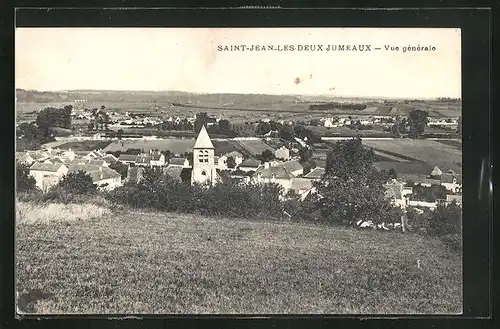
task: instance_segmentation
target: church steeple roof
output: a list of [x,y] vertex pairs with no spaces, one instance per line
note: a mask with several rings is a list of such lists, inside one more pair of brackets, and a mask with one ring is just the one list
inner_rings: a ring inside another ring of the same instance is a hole
[[203,125],[196,140],[193,148],[196,149],[213,149],[214,147],[208,134],[204,125]]

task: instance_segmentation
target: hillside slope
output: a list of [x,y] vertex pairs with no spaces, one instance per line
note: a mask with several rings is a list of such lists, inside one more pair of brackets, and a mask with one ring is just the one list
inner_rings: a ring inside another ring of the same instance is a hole
[[[271,314],[282,313],[460,313],[462,304],[461,258],[448,251],[439,240],[408,234],[367,231],[291,223],[256,222],[222,219],[213,219],[190,215],[131,212],[105,215],[96,219],[66,221],[56,220],[46,223],[17,223],[17,291],[25,296],[22,307],[26,312],[47,313],[247,313]],[[421,269],[417,268],[417,260],[421,260]]]

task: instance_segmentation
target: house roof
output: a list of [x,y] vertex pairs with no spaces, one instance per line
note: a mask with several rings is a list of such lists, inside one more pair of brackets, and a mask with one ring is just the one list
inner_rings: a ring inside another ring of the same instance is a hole
[[449,202],[455,201],[460,203],[461,201],[462,203],[462,195],[446,195],[446,201]]
[[151,159],[154,161],[160,161],[160,159],[162,155],[161,153],[155,153],[151,155]]
[[444,183],[453,183],[453,180],[456,179],[457,183],[461,183],[461,178],[459,175],[455,174],[450,174],[446,173],[442,175],[441,176],[441,182]]
[[323,168],[317,167],[310,172],[304,176],[305,178],[314,179],[318,179],[322,178],[325,173],[325,169]]
[[104,156],[102,160],[109,164],[111,164],[117,161],[117,158],[112,155],[108,155]]
[[74,151],[74,154],[77,156],[83,157],[88,155],[93,151]]
[[107,161],[96,159],[90,159],[92,160],[87,160],[87,163],[89,164],[101,166]]
[[232,151],[223,155],[225,155],[225,156],[229,158],[230,157],[243,157],[243,156],[240,152],[236,151]]
[[396,180],[394,180],[384,185],[386,189],[383,195],[387,198],[401,199],[402,198],[402,194],[403,186],[404,184]]
[[310,179],[302,178],[293,178],[291,181],[291,189],[295,190],[296,191],[303,191],[311,189],[313,186],[312,182]]
[[150,155],[146,155],[140,154],[142,155],[138,155],[135,161],[137,163],[149,164],[151,160],[152,159]]
[[207,131],[206,130],[205,126],[202,126],[194,145],[193,149],[214,149],[214,147],[209,136]]
[[30,167],[30,171],[39,171],[56,172],[62,167],[60,166],[65,166],[61,163],[55,163],[57,164],[48,163],[44,163],[36,162]]
[[34,159],[36,160],[42,158],[46,157],[46,155],[42,154],[40,150],[39,152],[38,150],[36,151],[31,151],[25,152]]
[[257,160],[252,158],[247,158],[249,159],[245,159],[239,166],[240,167],[250,167],[255,168],[259,167],[261,163]]
[[276,167],[281,167],[286,169],[291,172],[303,169],[303,167],[299,162],[298,160],[292,160],[281,163]]
[[170,159],[169,164],[174,165],[178,165],[182,166],[184,165],[186,160],[187,160],[186,158],[174,157]]
[[91,176],[94,183],[102,180],[107,179],[121,177],[121,174],[108,167],[100,167],[93,165],[88,164],[86,165],[74,165],[69,167],[69,172],[77,172],[81,170],[85,172]]
[[19,161],[23,162],[29,159],[29,158],[33,159],[29,153],[25,152],[16,152],[16,160]]
[[442,172],[436,165],[431,172],[430,175],[433,176],[438,176],[442,175]]
[[265,178],[272,179],[270,178],[283,179],[291,179],[294,177],[292,173],[288,170],[286,168],[280,167],[271,167],[267,168],[261,167],[253,174],[253,177],[258,177]]
[[137,157],[137,155],[125,154],[120,154],[119,159],[121,161],[134,161],[134,163]]

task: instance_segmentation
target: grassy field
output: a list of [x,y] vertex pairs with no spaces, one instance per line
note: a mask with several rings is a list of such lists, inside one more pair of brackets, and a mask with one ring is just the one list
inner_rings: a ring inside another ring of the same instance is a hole
[[[55,209],[40,209],[25,203],[19,203],[16,236],[16,288],[18,292],[18,306],[23,312],[45,314],[84,313],[88,314],[131,313],[139,314],[212,313],[280,314],[285,313],[340,313],[419,314],[460,313],[462,308],[462,279],[461,256],[452,253],[437,239],[393,232],[366,231],[295,223],[278,223],[205,218],[200,216],[141,212],[106,212],[97,206],[74,209],[70,206],[54,205]],[[417,268],[417,260],[421,260],[421,268]],[[56,211],[60,216],[49,216]]]
[[147,151],[156,149],[163,150],[169,150],[175,154],[182,154],[186,152],[191,152],[194,145],[195,140],[190,138],[183,139],[179,138],[164,138],[166,139],[154,140],[130,140],[114,141],[104,148],[104,152],[113,151],[125,151],[132,148],[139,149],[144,149],[147,153]]
[[256,155],[260,155],[263,151],[268,150],[269,150],[274,153],[275,149],[261,140],[237,140],[236,142],[245,150],[249,153],[255,156]]
[[61,149],[65,149],[66,150],[70,149],[74,151],[88,151],[107,148],[106,147],[111,143],[110,141],[94,140],[84,140],[80,141],[68,142],[57,146]]
[[[433,166],[437,165],[444,171],[451,169],[460,174],[463,168],[458,164],[462,162],[462,150],[457,148],[456,145],[450,145],[432,140],[392,139],[394,140],[363,140],[363,144],[373,148],[375,150],[408,160],[412,160],[415,162],[423,162],[432,168]],[[405,161],[404,166],[409,165]]]

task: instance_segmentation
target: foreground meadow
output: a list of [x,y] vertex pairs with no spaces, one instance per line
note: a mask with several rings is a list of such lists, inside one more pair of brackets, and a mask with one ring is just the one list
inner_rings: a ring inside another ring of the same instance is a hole
[[20,202],[18,206],[16,241],[16,282],[18,310],[23,313],[55,314],[70,313],[133,313],[137,314],[210,313],[244,313],[248,314],[311,313],[377,313],[381,314],[460,313],[462,305],[461,256],[451,253],[438,239],[392,232],[365,231],[307,224],[205,218],[200,216],[144,212],[114,212],[94,205],[55,205],[37,206]]

